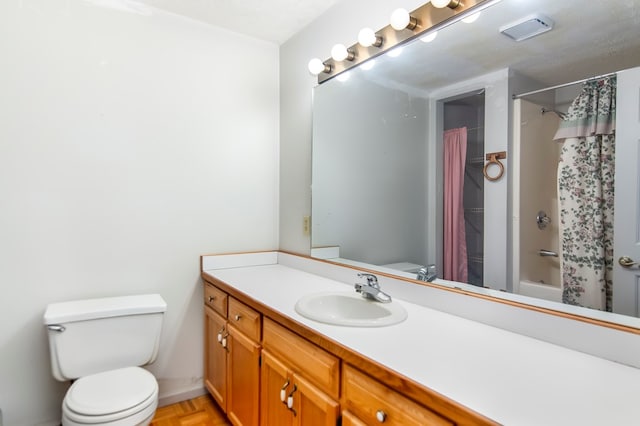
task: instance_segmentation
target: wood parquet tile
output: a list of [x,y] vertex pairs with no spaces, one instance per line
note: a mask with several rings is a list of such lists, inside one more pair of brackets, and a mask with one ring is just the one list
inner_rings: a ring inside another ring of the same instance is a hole
[[211,397],[207,394],[190,400],[158,408],[150,426],[231,426],[224,414]]

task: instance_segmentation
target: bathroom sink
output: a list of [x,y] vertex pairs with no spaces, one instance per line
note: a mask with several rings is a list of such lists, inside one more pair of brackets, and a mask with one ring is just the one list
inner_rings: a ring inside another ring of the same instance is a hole
[[324,323],[343,326],[360,327],[379,327],[392,325],[404,321],[407,317],[407,312],[398,302],[382,303],[364,299],[360,294],[348,292],[323,292],[308,295],[299,299],[295,306],[296,312],[309,319]]

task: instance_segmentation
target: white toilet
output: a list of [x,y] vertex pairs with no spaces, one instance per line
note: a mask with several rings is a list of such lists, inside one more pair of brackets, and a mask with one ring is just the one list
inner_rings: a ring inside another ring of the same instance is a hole
[[152,294],[74,301],[48,305],[44,315],[44,322],[48,331],[53,376],[60,381],[74,380],[62,403],[62,426],[97,425],[121,426],[149,425],[158,405],[158,385],[154,376],[146,370],[139,367],[153,362],[157,356],[161,329],[166,304],[159,294]]

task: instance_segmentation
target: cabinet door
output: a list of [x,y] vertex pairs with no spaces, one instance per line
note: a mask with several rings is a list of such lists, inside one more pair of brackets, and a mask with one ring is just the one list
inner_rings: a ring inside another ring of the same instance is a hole
[[[223,411],[227,412],[227,386],[226,382],[227,368],[227,348],[222,345],[227,341],[226,333],[226,320],[207,306],[205,306],[205,375],[205,386],[222,409]],[[217,339],[219,334],[225,338],[221,342]]]
[[[261,426],[288,426],[293,424],[293,412],[289,410],[286,403],[287,398],[293,389],[293,381],[291,373],[285,364],[263,349],[262,354],[261,381]],[[280,397],[284,395],[284,401]]]
[[295,426],[336,426],[339,414],[339,404],[299,375],[294,374],[294,384],[296,391],[293,395],[294,401]]
[[233,326],[228,326],[229,338],[228,345],[229,351],[227,373],[228,392],[227,413],[229,419],[234,425],[257,426],[259,418],[260,365],[260,345],[247,337]]

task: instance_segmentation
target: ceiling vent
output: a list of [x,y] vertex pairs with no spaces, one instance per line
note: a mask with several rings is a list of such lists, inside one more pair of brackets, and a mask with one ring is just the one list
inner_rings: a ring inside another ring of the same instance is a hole
[[527,17],[513,23],[502,26],[499,30],[501,33],[516,41],[521,41],[530,38],[548,31],[553,28],[553,21],[544,15],[536,14]]

